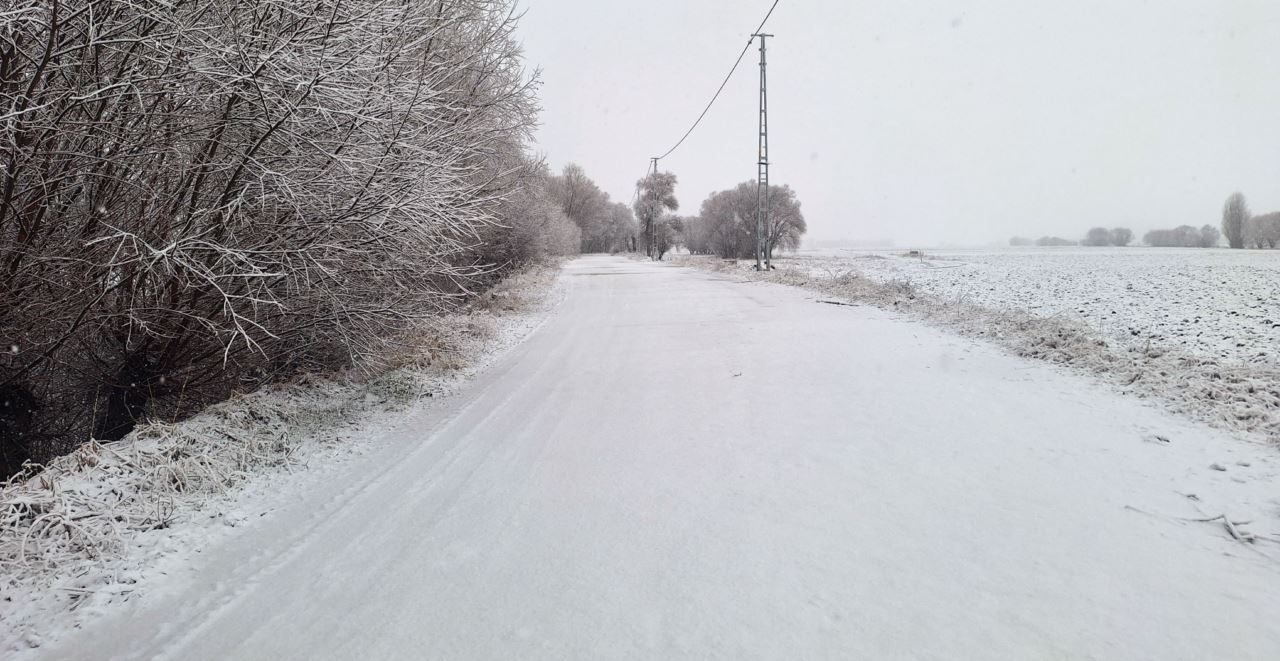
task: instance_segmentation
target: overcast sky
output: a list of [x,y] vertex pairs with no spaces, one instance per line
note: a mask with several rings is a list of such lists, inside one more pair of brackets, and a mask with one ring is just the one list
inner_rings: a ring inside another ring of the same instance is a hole
[[[1127,225],[1139,233],[1158,226],[1218,224],[1223,201],[1234,189],[1246,193],[1254,213],[1280,209],[1280,0],[1078,0],[1058,2],[1015,0],[782,0],[769,23],[769,74],[772,180],[798,191],[813,239],[893,239],[900,246],[1003,241],[1013,234],[1081,237],[1091,225]],[[554,168],[576,161],[614,198],[627,202],[650,157],[668,149],[696,117],[773,0],[651,0],[639,4],[594,0],[526,0],[521,31],[528,61],[543,70],[541,148]],[[681,213],[694,214],[707,194],[755,178],[757,53],[754,47],[701,127],[661,166],[678,174]]]

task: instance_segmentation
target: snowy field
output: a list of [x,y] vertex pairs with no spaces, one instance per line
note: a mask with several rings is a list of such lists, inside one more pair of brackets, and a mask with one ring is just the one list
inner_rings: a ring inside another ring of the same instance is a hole
[[998,309],[1021,309],[1044,317],[1063,316],[1079,319],[1109,337],[1131,343],[1156,345],[1237,363],[1280,364],[1280,251],[1125,248],[1032,249],[924,251],[924,258],[905,257],[905,250],[805,250],[785,261],[800,264],[816,275],[840,274],[852,270],[879,282],[902,280],[933,296]]

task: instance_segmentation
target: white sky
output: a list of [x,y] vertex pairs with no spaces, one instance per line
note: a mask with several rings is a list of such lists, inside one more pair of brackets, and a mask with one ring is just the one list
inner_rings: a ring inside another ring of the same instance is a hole
[[[1157,226],[1218,224],[1222,202],[1234,189],[1245,192],[1255,213],[1280,209],[1280,0],[960,0],[904,1],[781,0],[768,26],[771,153],[773,182],[790,184],[799,193],[813,239],[894,239],[900,246],[1003,241],[1013,234],[1081,237],[1091,225],[1129,225],[1138,235]],[[649,159],[673,145],[706,103],[772,0],[652,0],[640,4],[598,0],[526,0],[521,32],[529,63],[543,69],[542,123],[537,142],[554,168],[576,161],[615,199],[627,202]],[[678,174],[681,213],[694,214],[707,194],[755,178],[757,53],[754,47],[701,127],[661,166]]]

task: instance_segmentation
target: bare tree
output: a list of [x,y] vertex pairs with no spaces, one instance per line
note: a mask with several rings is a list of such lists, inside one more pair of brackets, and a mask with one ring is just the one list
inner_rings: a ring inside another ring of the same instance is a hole
[[1246,200],[1243,194],[1238,191],[1229,196],[1223,207],[1222,228],[1222,234],[1226,237],[1231,248],[1235,249],[1244,248],[1244,224],[1251,217]]
[[1127,246],[1133,241],[1133,233],[1129,228],[1117,227],[1110,230],[1110,241],[1111,245],[1121,247]]

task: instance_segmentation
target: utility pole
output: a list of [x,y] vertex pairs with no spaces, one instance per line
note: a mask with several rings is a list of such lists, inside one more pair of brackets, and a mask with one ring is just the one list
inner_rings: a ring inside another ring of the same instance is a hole
[[[656,219],[649,215],[645,220],[645,229],[647,246],[646,247],[646,253],[651,259],[656,251],[656,243],[653,228],[653,224]],[[651,174],[656,175],[658,171],[659,157],[651,157]],[[652,214],[652,209],[647,212]]]
[[765,228],[768,222],[769,173],[768,142],[766,54],[766,38],[774,35],[756,32],[753,36],[760,39],[760,70],[758,160],[758,192],[757,199],[758,205],[756,231],[756,270],[759,271],[769,266],[765,253]]

